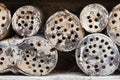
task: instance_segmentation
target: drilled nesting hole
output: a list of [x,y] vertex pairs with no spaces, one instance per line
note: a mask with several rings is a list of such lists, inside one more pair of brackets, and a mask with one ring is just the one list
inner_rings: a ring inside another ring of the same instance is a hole
[[97,13],[97,17],[100,17],[100,13]]
[[4,52],[3,51],[2,47],[1,49],[0,47],[0,53]]
[[117,17],[118,16],[117,13],[112,14],[115,16],[113,17]]
[[115,24],[116,21],[114,20],[112,20],[112,24]]
[[38,41],[37,46],[41,46],[41,43],[39,42]]
[[67,20],[71,22],[72,20],[72,18],[70,18]]
[[4,27],[5,25],[6,24],[1,24],[1,27]]
[[90,25],[89,24],[89,28],[92,28],[94,26]]
[[116,37],[119,37],[120,35],[119,33],[116,33]]
[[24,14],[26,12],[22,11],[21,10],[21,14]]
[[2,16],[2,20],[5,20],[5,16]]
[[59,23],[57,22],[59,21],[55,21],[55,24]]

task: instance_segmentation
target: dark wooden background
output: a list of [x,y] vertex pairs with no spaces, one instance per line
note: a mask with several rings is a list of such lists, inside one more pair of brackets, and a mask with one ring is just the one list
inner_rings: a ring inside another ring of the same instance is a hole
[[[98,3],[103,5],[109,12],[111,11],[113,7],[120,3],[120,0],[0,0],[2,4],[3,2],[11,12],[12,14],[13,15],[16,10],[20,7],[24,5],[32,5],[42,9],[44,16],[44,20],[42,26],[42,27],[39,32],[40,35],[43,35],[44,33],[45,25],[44,25],[47,19],[53,14],[58,11],[66,9],[73,13],[79,17],[79,15],[81,11],[86,5],[94,3]],[[76,64],[75,58],[74,54],[75,56],[75,51],[70,51],[72,52],[59,52],[59,58],[58,63],[54,71],[53,72],[53,73],[60,72],[81,72],[77,65]],[[16,34],[12,29],[9,37],[11,37]],[[13,73],[9,72],[8,73],[2,74],[0,75],[13,75]],[[105,33],[105,29],[104,31],[101,33]]]

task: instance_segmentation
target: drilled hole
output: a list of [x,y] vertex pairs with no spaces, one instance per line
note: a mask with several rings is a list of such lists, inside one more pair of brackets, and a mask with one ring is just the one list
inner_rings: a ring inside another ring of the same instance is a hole
[[94,44],[93,47],[96,47],[98,45]]
[[87,16],[87,19],[90,19],[90,16]]
[[21,10],[21,14],[24,14],[26,12],[22,11]]
[[26,16],[27,19],[29,19],[29,16]]
[[94,68],[98,68],[98,65],[95,65]]
[[33,58],[33,61],[36,61],[36,58]]
[[98,60],[99,58],[100,57],[96,56],[95,59]]
[[25,59],[24,57],[24,61],[27,61],[26,57]]
[[88,44],[86,43],[88,42],[84,42],[84,45]]
[[32,15],[31,19],[33,20],[34,18]]
[[31,26],[30,25],[29,30],[33,30],[33,26]]
[[73,39],[72,42],[75,42],[77,40]]
[[54,29],[54,27],[51,27],[51,31],[55,30]]
[[72,18],[67,19],[70,21],[72,21]]
[[46,68],[47,69],[49,69],[48,65]]
[[50,53],[48,56],[49,57],[51,57]]
[[71,31],[71,34],[74,34],[74,31]]
[[84,58],[88,57],[86,56],[88,55],[84,54]]
[[65,37],[63,35],[62,39],[65,40]]
[[102,39],[101,41],[103,44],[104,40],[104,39]]
[[107,58],[107,55],[105,53],[104,57]]
[[89,49],[85,49],[86,52],[89,52]]
[[24,51],[27,53],[29,53],[29,51]]
[[57,36],[60,36],[60,33],[58,33]]
[[2,62],[4,59],[4,57],[1,57]]
[[55,24],[59,23],[57,22],[59,21],[55,21]]
[[27,65],[29,65],[29,62],[26,62]]
[[28,11],[28,13],[32,14],[32,11]]
[[97,36],[96,38],[97,42],[99,39]]
[[35,21],[31,21],[31,24],[35,23],[33,22]]
[[0,65],[3,65],[3,62],[0,62]]
[[90,69],[90,66],[87,66],[87,69]]
[[40,63],[38,66],[39,67],[41,67]]
[[90,44],[89,48],[91,49],[92,47]]
[[71,23],[71,27],[74,27],[73,23],[72,25]]
[[45,60],[40,60],[41,63],[45,62],[43,61]]
[[5,17],[3,15],[2,20],[5,20]]
[[117,17],[117,14],[115,12],[114,17]]
[[30,46],[34,46],[33,43],[30,43]]
[[[21,23],[18,23],[18,26],[21,26]],[[1,26],[2,26],[2,25],[1,24]]]
[[114,58],[112,57],[109,59],[114,60]]
[[32,64],[33,67],[35,67],[35,64]]
[[93,41],[93,38],[90,38],[90,41]]
[[29,55],[26,55],[26,57],[29,57]]
[[68,39],[72,38],[70,37],[72,36],[68,36]]
[[105,69],[105,66],[102,66],[103,69]]
[[89,23],[93,22],[91,21],[93,20],[89,19]]
[[36,72],[36,70],[33,70],[33,72]]
[[76,28],[76,31],[79,31],[79,28]]
[[58,20],[61,22],[64,20],[62,18]]
[[89,28],[92,28],[94,26],[90,25],[89,24]]
[[96,72],[99,72],[99,69],[95,69]]
[[61,27],[59,26],[57,28],[59,31]]
[[37,45],[40,46],[42,45],[38,42]]
[[114,64],[111,63],[108,65],[112,66]]
[[120,36],[118,32],[116,35],[118,38]]
[[112,50],[111,52],[112,56],[114,53]]
[[100,13],[97,13],[97,16],[100,17]]
[[52,35],[53,40],[55,37],[55,35]]
[[111,49],[111,47],[109,46],[106,48]]
[[24,24],[25,23],[23,20],[20,22]]
[[0,53],[4,52],[3,51],[1,47],[0,49]]
[[104,61],[102,60],[99,62],[104,63]]
[[64,32],[67,32],[67,29],[64,29]]
[[99,28],[97,27],[99,26],[95,26],[95,29]]
[[76,33],[75,38],[78,38],[78,35]]
[[94,51],[93,49],[92,53],[96,53],[95,49]]
[[112,24],[115,24],[115,20],[112,20]]
[[18,16],[18,19],[22,18],[20,17],[22,16]]
[[102,48],[102,45],[99,45],[99,48]]
[[56,49],[55,48],[51,48],[50,51],[51,52],[55,51]]
[[35,47],[34,51],[36,52],[37,50]]
[[103,53],[107,51],[105,50],[104,48],[102,51]]
[[95,21],[98,22],[98,20],[99,19],[95,18]]
[[24,26],[27,27],[28,25],[29,24],[25,23]]
[[105,41],[105,45],[108,45],[110,43],[106,42]]
[[41,74],[43,71],[44,70],[40,70]]
[[89,64],[88,60],[87,62],[86,60],[86,64]]
[[12,62],[13,65],[16,63]]

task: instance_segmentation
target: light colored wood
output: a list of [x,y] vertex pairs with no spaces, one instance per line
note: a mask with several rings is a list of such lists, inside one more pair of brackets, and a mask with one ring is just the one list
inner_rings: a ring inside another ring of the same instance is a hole
[[49,41],[39,36],[34,36],[26,38],[25,38],[23,42],[22,41],[20,45],[18,45],[20,55],[19,56],[20,58],[18,62],[17,63],[18,71],[26,75],[39,75],[39,76],[48,74],[49,73],[54,69],[57,63],[58,57],[57,51]]
[[113,73],[114,73],[115,70],[118,69],[119,63],[119,56],[120,58],[119,52],[116,45],[114,43],[110,38],[103,34],[97,33],[93,34],[88,35],[82,39],[77,49],[76,50],[76,60],[78,65],[81,69],[84,72],[88,75],[92,75],[99,76],[104,75],[102,76],[106,75],[109,75]]
[[36,34],[39,30],[41,26],[42,22],[42,16],[43,18],[42,11],[39,9],[38,9],[35,7],[28,5],[24,5],[26,6],[23,6],[17,9],[12,18],[12,26],[13,28],[16,32],[18,34],[21,36],[31,36]]
[[73,14],[67,10],[63,11],[59,11],[50,16],[46,23],[46,26],[45,35],[48,40],[60,51],[71,51],[75,49],[81,39],[82,39],[84,35],[84,31],[81,26],[80,22],[77,16]]
[[100,32],[104,29],[105,29],[108,23],[108,12],[106,8],[100,4],[90,4],[85,7],[83,9],[80,14],[80,21],[83,28],[88,32],[93,33]]

